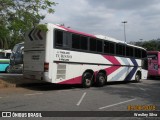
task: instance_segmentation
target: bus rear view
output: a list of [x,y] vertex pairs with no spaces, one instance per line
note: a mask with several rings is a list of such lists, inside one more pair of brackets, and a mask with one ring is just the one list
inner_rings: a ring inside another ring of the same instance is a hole
[[148,62],[148,77],[153,77],[160,76],[160,52],[158,51],[149,51],[147,52]]
[[[46,42],[46,38],[48,34],[46,33],[49,33],[42,30],[34,28],[26,33],[26,37],[24,47],[24,76],[25,78],[34,79],[43,80],[45,76],[46,76],[48,67],[48,60],[46,56],[47,54],[45,53],[49,51],[46,50],[47,46],[46,48],[47,43]],[[49,79],[47,78],[45,78],[45,79]],[[47,68],[45,68],[46,66]]]

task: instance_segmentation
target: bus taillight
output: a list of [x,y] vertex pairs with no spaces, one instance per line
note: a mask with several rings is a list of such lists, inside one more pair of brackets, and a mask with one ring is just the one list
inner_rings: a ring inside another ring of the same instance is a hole
[[49,67],[49,63],[44,63],[44,72],[48,72]]

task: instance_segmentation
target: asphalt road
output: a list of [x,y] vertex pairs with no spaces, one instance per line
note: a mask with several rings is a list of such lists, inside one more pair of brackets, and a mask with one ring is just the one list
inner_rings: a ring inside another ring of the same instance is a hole
[[[22,88],[12,88],[0,89],[0,111],[128,111],[128,106],[134,106],[138,105],[145,106],[152,105],[156,106],[156,110],[160,110],[160,80],[143,80],[139,83],[132,82],[128,83],[121,82],[115,83],[110,83],[103,87],[97,88],[99,87],[92,87],[88,89],[84,89],[79,86],[69,86],[61,85],[61,86],[50,84],[38,86],[26,86]],[[55,119],[80,119],[82,118],[75,118],[56,117]],[[83,119],[92,120],[97,120],[97,118],[91,117],[83,118]],[[117,117],[113,119],[120,120],[125,118],[122,118]],[[142,118],[130,118],[131,120],[140,119]],[[110,118],[103,118],[99,118],[100,119],[112,119]],[[49,117],[45,119],[50,119]],[[158,119],[160,118],[155,118]]]

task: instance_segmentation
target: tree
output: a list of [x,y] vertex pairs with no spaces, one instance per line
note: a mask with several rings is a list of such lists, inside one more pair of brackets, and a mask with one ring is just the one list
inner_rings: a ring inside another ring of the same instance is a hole
[[25,39],[24,36],[26,31],[33,27],[37,26],[40,22],[40,21],[44,19],[45,17],[46,12],[49,13],[54,13],[54,9],[52,7],[57,4],[56,3],[49,0],[0,0],[0,41],[0,48],[4,48],[7,49],[13,47],[16,43],[24,40]]
[[147,51],[160,51],[160,43],[159,39],[155,39],[157,40],[152,40],[140,42],[132,42],[130,43],[138,46],[140,46],[147,49]]

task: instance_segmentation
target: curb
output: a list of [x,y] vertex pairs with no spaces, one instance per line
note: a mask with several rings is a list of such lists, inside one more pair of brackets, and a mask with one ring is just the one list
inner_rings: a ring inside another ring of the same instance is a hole
[[35,80],[26,79],[22,77],[15,77],[11,76],[13,77],[7,77],[2,79],[1,77],[0,82],[0,89],[5,88],[13,88],[20,87],[37,86],[47,84],[47,83],[43,81]]

